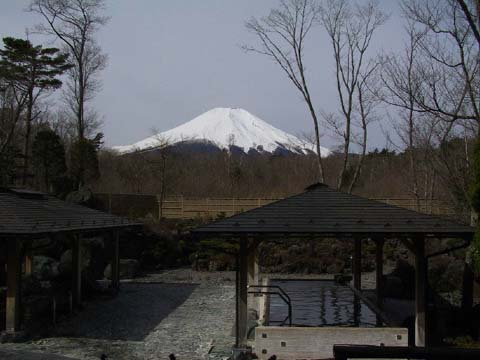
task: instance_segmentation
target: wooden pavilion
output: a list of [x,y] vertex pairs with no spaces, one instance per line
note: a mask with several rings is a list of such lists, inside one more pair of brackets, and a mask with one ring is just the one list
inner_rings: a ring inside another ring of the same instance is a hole
[[426,346],[426,316],[427,264],[426,243],[433,239],[448,238],[463,239],[465,247],[470,243],[474,233],[474,228],[445,219],[413,211],[335,190],[319,183],[309,187],[302,193],[195,229],[192,233],[200,237],[218,237],[239,240],[239,261],[237,283],[237,347],[246,346],[247,336],[247,312],[248,284],[258,281],[257,246],[259,241],[270,238],[329,237],[344,240],[354,240],[353,269],[353,282],[356,289],[361,291],[361,266],[362,242],[369,239],[376,243],[376,276],[377,286],[376,291],[377,299],[382,299],[383,251],[385,240],[398,239],[411,251],[415,258],[415,346]]
[[[114,289],[119,289],[119,231],[128,227],[139,225],[128,220],[79,205],[62,201],[52,196],[33,191],[13,189],[0,189],[0,241],[7,242],[6,267],[6,282],[7,288],[6,311],[6,332],[15,332],[21,329],[21,281],[23,264],[26,274],[32,271],[32,259],[28,252],[32,240],[45,238],[57,234],[62,234],[70,236],[72,240],[72,297],[73,305],[79,305],[81,301],[82,288],[81,279],[82,272],[81,250],[82,236],[100,234],[111,239],[113,252],[111,260],[112,266],[111,284]],[[5,271],[3,264],[0,271]]]

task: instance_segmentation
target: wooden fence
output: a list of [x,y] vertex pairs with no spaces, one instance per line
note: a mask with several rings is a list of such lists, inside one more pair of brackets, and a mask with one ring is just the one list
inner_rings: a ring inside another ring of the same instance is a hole
[[[157,219],[161,217],[169,219],[217,218],[224,216],[230,216],[271,203],[281,199],[277,198],[185,198],[181,196],[175,197],[168,197],[161,202],[159,195],[121,194],[114,194],[98,193],[94,195],[98,208],[116,215],[138,218],[151,217]],[[374,198],[374,200],[425,213],[456,218],[463,218],[467,214],[459,214],[451,205],[444,201],[438,200],[428,200],[422,199],[417,203],[414,199],[402,198]]]

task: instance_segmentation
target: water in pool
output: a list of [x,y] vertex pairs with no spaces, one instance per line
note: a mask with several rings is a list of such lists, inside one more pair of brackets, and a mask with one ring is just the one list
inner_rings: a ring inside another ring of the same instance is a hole
[[[339,284],[333,281],[325,280],[272,280],[270,284],[279,286],[290,296],[292,304],[292,324],[298,326],[348,326],[371,327],[377,326],[377,316],[367,305],[360,300],[348,286]],[[279,296],[271,295],[270,308],[270,325],[278,325],[284,320],[288,313],[288,306],[281,300]]]

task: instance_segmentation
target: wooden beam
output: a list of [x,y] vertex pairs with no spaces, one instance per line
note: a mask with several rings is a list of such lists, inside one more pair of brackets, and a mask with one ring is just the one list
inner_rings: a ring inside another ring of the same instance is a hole
[[247,237],[240,238],[239,261],[239,277],[238,286],[239,286],[238,297],[238,346],[243,347],[247,345],[247,338],[248,308],[248,263],[247,259],[248,255],[248,241]]
[[21,324],[21,274],[22,270],[21,251],[20,252],[21,245],[20,240],[13,238],[9,238],[7,245],[7,287],[6,310],[6,332],[15,332],[20,330]]
[[119,290],[120,286],[120,264],[119,241],[119,230],[115,230],[112,237],[112,248],[111,271],[111,287],[115,290]]
[[469,264],[465,263],[464,266],[463,276],[462,293],[462,309],[466,311],[471,310],[473,306],[474,284],[474,274]]
[[73,305],[77,306],[81,305],[82,298],[81,295],[81,282],[82,270],[81,247],[81,239],[80,235],[74,235],[72,241],[72,295]]
[[382,238],[375,239],[376,247],[376,292],[377,306],[381,308],[383,307],[383,295],[384,295],[383,291],[384,287],[383,274],[383,257],[385,240]]
[[427,300],[427,263],[425,255],[425,241],[423,237],[415,238],[414,244],[415,248],[415,345],[418,347],[422,347],[426,346],[426,322]]
[[361,244],[361,238],[355,238],[354,241],[354,248],[353,269],[353,280],[354,288],[358,290],[361,290]]

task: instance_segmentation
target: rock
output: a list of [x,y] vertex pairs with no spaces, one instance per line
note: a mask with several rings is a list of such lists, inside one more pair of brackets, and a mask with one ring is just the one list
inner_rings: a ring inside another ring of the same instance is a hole
[[50,280],[58,276],[59,272],[59,262],[54,259],[50,257],[44,256],[33,256],[33,266],[32,273],[35,278],[42,280]]
[[93,196],[93,194],[91,190],[85,187],[83,187],[79,189],[79,190],[71,192],[67,195],[66,200],[68,202],[76,203],[77,204],[86,205],[92,202]]
[[[68,249],[61,255],[59,267],[59,272],[65,274],[63,273],[67,273],[71,272],[72,266],[72,250]],[[81,247],[81,254],[82,270],[86,269],[89,266],[90,262],[90,252],[85,247]]]
[[[120,259],[120,278],[123,279],[130,279],[135,277],[139,272],[139,263],[137,260],[133,259]],[[105,278],[110,279],[111,279],[111,264],[108,264],[104,272],[104,274]]]

